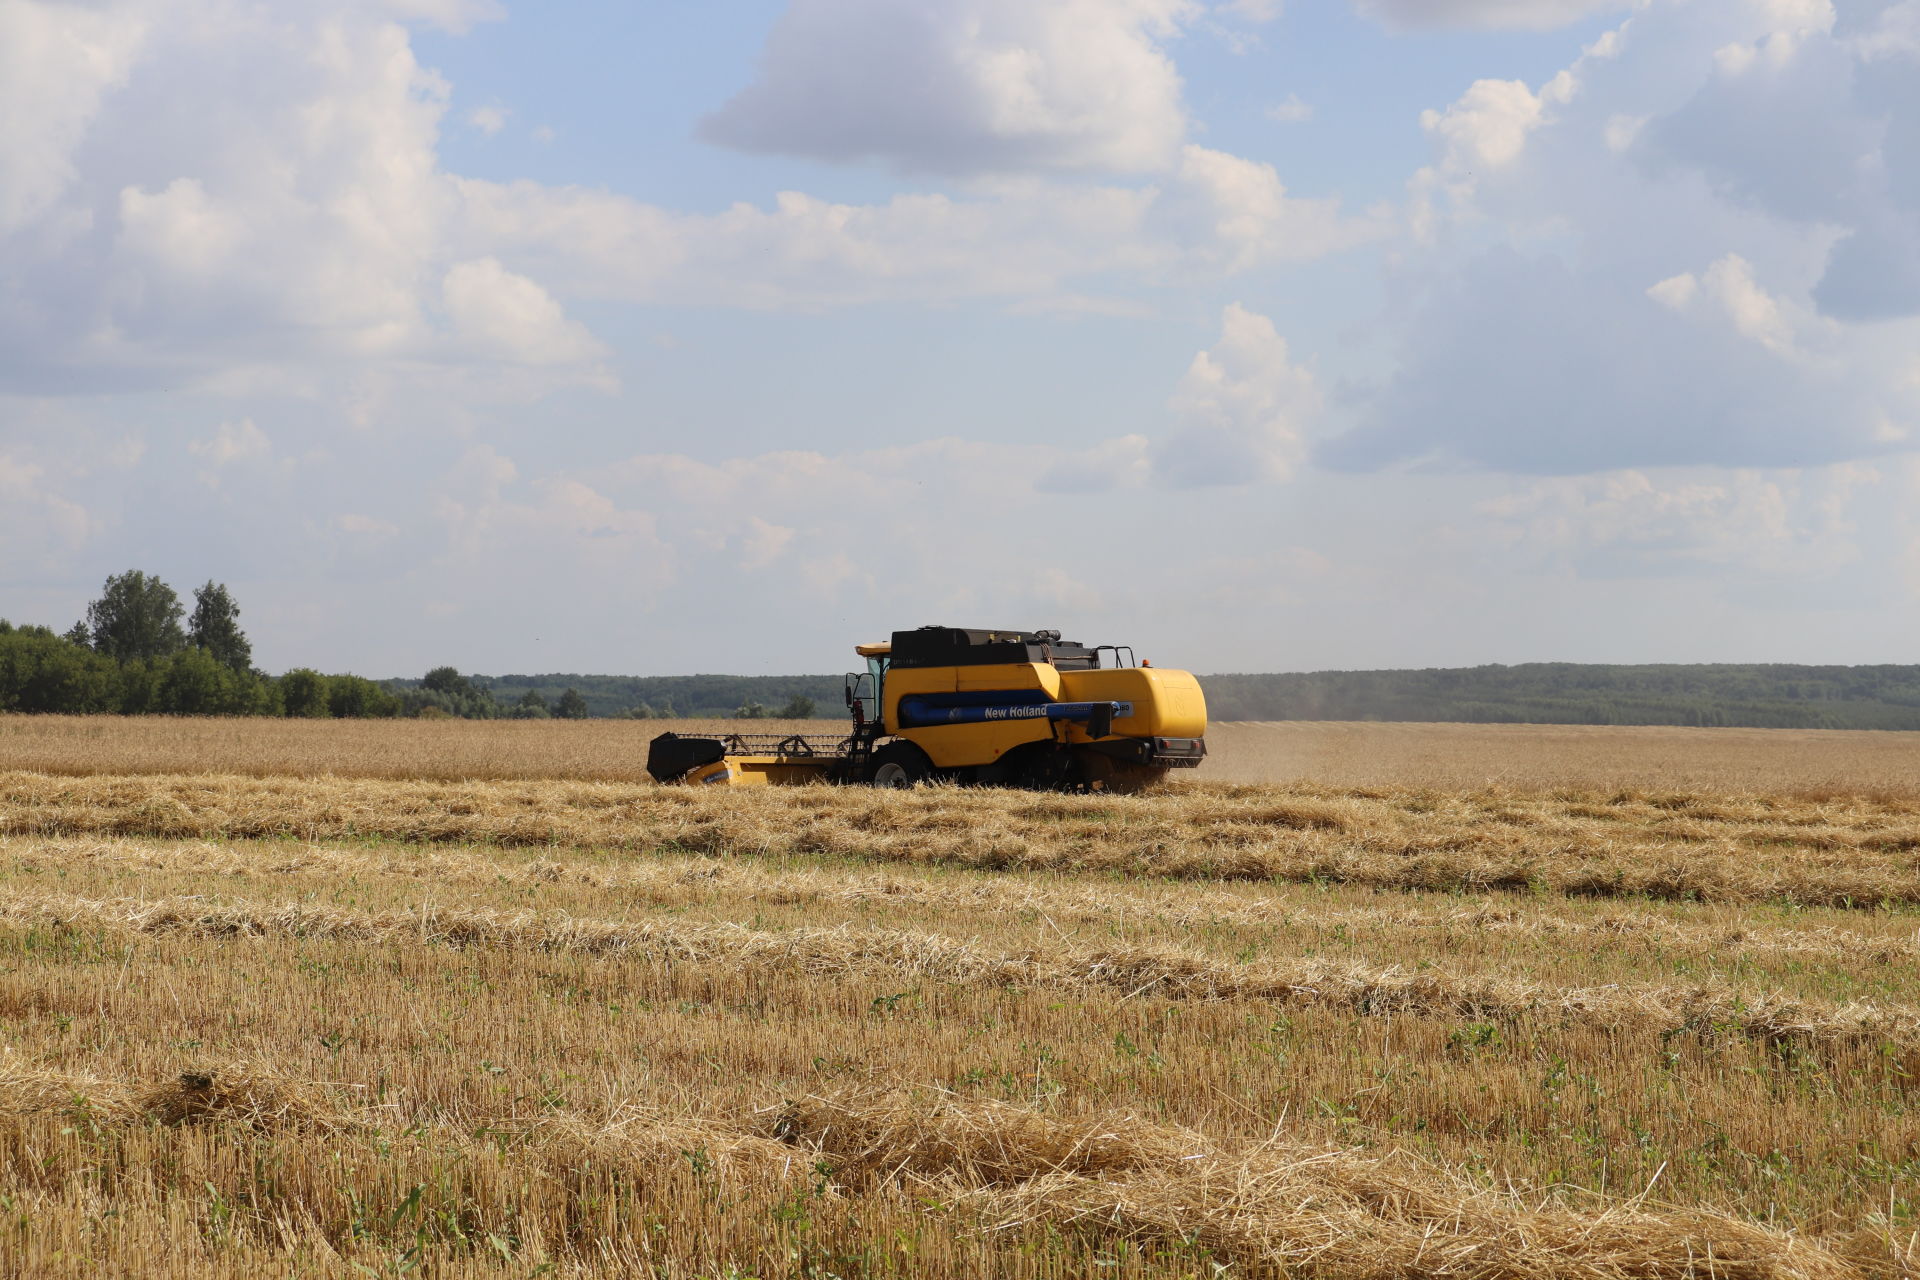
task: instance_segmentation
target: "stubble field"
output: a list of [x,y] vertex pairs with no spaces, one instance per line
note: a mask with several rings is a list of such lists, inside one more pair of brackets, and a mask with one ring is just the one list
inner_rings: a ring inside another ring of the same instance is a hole
[[11,1275],[871,1276],[1913,1276],[1920,1154],[1920,736],[1395,726],[1217,725],[1206,778],[1135,798],[811,788],[732,793],[652,786],[637,764],[655,724],[320,724],[0,718],[0,1262]]

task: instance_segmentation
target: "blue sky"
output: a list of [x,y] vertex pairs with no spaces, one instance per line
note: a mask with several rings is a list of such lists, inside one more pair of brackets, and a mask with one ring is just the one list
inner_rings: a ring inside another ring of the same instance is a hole
[[1920,616],[1920,466],[1920,0],[749,0],[728,5],[369,0],[256,6],[237,0],[0,0],[0,616],[66,627],[112,571],[230,584],[263,664],[405,675],[446,661],[476,671],[830,671],[859,639],[928,622],[1056,627],[1204,671],[1575,661],[1909,661]]

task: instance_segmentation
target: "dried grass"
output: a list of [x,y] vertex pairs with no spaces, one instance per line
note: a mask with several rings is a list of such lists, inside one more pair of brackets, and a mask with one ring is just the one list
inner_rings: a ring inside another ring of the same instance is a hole
[[78,778],[0,774],[0,834],[131,835],[181,839],[358,839],[677,852],[718,857],[787,857],[962,866],[990,870],[1062,870],[1201,880],[1295,881],[1435,892],[1552,892],[1571,896],[1865,908],[1920,903],[1920,803],[1727,797],[1677,813],[1659,797],[1295,790],[1273,787],[1201,786],[1121,799],[940,788],[893,796],[862,788],[772,788],[754,792],[562,782],[440,784],[358,779]]
[[[938,789],[901,796],[823,788],[725,796],[616,780],[445,781],[213,776],[224,751],[189,724],[170,747],[93,745],[95,768],[150,748],[143,777],[0,774],[0,1276],[594,1276],[1199,1276],[1917,1277],[1912,1170],[1919,1168],[1920,798],[1875,780],[1873,752],[1801,760],[1803,786],[1697,789],[1597,781],[1623,759],[1543,761],[1587,782],[1445,788],[1420,777],[1283,785],[1194,784],[1128,800]],[[607,768],[593,735],[511,738],[459,725],[435,768],[547,771]],[[395,772],[442,742],[350,726],[246,743],[262,773],[371,748]],[[1449,737],[1406,733],[1465,752],[1457,767],[1525,753],[1524,736]],[[1852,761],[1856,784],[1830,786],[1822,771]]]
[[1005,1104],[907,1092],[857,1092],[800,1099],[783,1110],[776,1129],[784,1138],[813,1144],[830,1156],[839,1175],[861,1183],[908,1181],[920,1195],[948,1199],[987,1216],[997,1230],[1041,1221],[1098,1235],[1199,1245],[1223,1261],[1264,1272],[1335,1277],[1427,1276],[1503,1280],[1551,1276],[1568,1280],[1649,1280],[1710,1276],[1744,1280],[1839,1279],[1860,1274],[1846,1260],[1784,1232],[1718,1215],[1612,1203],[1585,1210],[1472,1185],[1399,1154],[1375,1155],[1272,1139],[1241,1150],[1226,1148],[1199,1133],[1167,1128],[1127,1113],[1064,1121]]
[[[209,903],[188,899],[98,901],[65,895],[0,897],[0,921],[224,938],[272,937],[389,942],[601,955],[625,952],[818,976],[871,975],[894,981],[1099,990],[1178,1001],[1255,1001],[1280,1007],[1329,1007],[1367,1017],[1407,1016],[1646,1027],[1660,1034],[1736,1035],[1776,1042],[1865,1044],[1920,1052],[1920,1007],[1826,1004],[1716,986],[1654,987],[1615,983],[1591,988],[1553,988],[1499,978],[1316,962],[1223,964],[1192,953],[1145,949],[1035,947],[1004,954],[948,936],[869,928],[754,930],[735,924],[630,923],[541,914],[437,907],[404,912],[369,912],[300,904]],[[270,1081],[243,1075],[186,1089],[167,1107],[182,1115],[228,1107],[251,1108],[274,1092]]]
[[[1211,753],[1200,780],[1398,788],[1622,791],[1920,797],[1920,733],[1653,727],[1291,722],[1214,723],[1208,733]],[[149,717],[0,715],[0,768],[70,775],[200,773],[263,776],[321,776],[460,781],[552,778],[645,783],[646,742],[661,731],[695,734],[737,731],[739,721],[330,721]],[[843,730],[843,720],[759,721],[755,730],[832,734]]]
[[1333,907],[1317,901],[1253,896],[1248,885],[1158,884],[1145,888],[1026,877],[999,877],[967,881],[840,868],[770,867],[757,862],[534,857],[519,859],[447,849],[345,849],[315,844],[289,850],[281,843],[154,842],[132,838],[0,837],[0,856],[11,856],[17,869],[38,873],[52,866],[173,874],[189,872],[244,880],[378,880],[400,885],[565,887],[616,892],[620,900],[653,908],[679,907],[720,897],[735,905],[920,907],[939,913],[1040,913],[1060,921],[1107,921],[1119,913],[1173,927],[1274,926],[1300,930],[1438,935],[1456,947],[1461,936],[1497,935],[1561,941],[1576,948],[1630,942],[1666,952],[1718,957],[1740,954],[1851,960],[1876,966],[1920,962],[1920,928],[1892,918],[1874,932],[1830,926],[1790,928],[1755,923],[1747,915],[1723,913],[1712,919],[1609,908],[1576,918],[1544,902],[1421,900]]

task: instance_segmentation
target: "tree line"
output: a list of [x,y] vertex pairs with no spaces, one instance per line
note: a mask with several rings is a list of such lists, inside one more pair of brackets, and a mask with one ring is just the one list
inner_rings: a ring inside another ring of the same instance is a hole
[[275,677],[253,666],[251,644],[238,622],[242,612],[226,585],[210,581],[195,590],[190,614],[174,589],[156,576],[135,569],[109,578],[83,618],[61,635],[47,627],[0,622],[0,712],[279,716],[309,718],[458,717],[475,718],[585,718],[589,712],[578,690],[564,690],[551,702],[534,695],[503,706],[486,686],[450,667],[435,668],[419,682],[378,681],[351,674],[327,674],[301,667]]
[[1203,679],[1211,717],[1222,720],[1324,720],[1920,730],[1920,665],[1826,666],[1783,664],[1598,664],[1536,663],[1445,669],[1215,675]]
[[530,694],[552,700],[572,688],[581,695],[591,716],[598,718],[810,719],[819,716],[844,717],[841,675],[761,676],[700,675],[688,676],[615,676],[569,673],[511,674],[472,678],[490,688],[497,699],[509,706]]
[[[211,580],[192,592],[192,610],[160,578],[135,570],[110,577],[81,620],[64,633],[0,620],[0,712],[31,712],[332,717],[590,718],[805,718],[840,714],[840,676],[724,676],[466,675],[447,665],[414,679],[377,680],[298,667],[275,677],[256,668],[233,593]],[[1920,730],[1920,665],[1814,666],[1776,664],[1630,665],[1539,663],[1447,669],[1215,675],[1202,680],[1214,720],[1350,720],[1887,729]]]

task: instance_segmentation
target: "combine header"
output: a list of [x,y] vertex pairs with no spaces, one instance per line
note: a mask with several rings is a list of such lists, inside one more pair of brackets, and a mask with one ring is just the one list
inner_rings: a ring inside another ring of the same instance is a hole
[[819,781],[909,787],[932,780],[1070,790],[1133,790],[1160,779],[1173,769],[1196,767],[1205,756],[1206,703],[1198,683],[1190,673],[1137,663],[1126,646],[1087,647],[1061,640],[1059,632],[924,627],[892,634],[892,642],[858,646],[868,671],[846,676],[845,698],[853,723],[847,736],[739,734],[708,738],[661,734],[650,744],[648,770],[658,781],[730,785],[785,785]]

